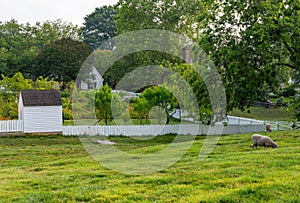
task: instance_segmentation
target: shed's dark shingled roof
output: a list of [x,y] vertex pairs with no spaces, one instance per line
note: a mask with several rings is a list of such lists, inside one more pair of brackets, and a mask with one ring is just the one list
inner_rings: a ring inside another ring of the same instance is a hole
[[25,91],[21,91],[21,94],[24,107],[25,106],[58,106],[62,105],[61,96],[59,92],[60,91],[54,90],[23,90]]

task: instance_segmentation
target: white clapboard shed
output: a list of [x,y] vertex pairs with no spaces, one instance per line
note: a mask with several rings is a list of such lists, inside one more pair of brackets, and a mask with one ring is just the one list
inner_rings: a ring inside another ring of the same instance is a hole
[[24,133],[49,133],[53,132],[58,133],[62,132],[62,104],[61,97],[59,91],[55,90],[26,90],[20,92],[19,100],[18,105],[18,112],[19,120],[23,120],[23,129]]

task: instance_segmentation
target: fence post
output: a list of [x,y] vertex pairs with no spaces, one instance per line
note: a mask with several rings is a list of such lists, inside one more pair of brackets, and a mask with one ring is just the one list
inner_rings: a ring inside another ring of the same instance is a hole
[[279,121],[276,121],[276,130],[279,131],[280,130]]

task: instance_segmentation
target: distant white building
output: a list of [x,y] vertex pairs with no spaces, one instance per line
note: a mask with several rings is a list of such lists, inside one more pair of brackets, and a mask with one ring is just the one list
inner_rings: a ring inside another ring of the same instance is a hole
[[91,80],[87,83],[83,82],[77,82],[76,85],[77,89],[80,90],[96,89],[100,89],[103,85],[104,78],[103,80],[103,78],[94,66],[92,69],[92,74],[94,77],[94,79],[89,79]]
[[26,133],[58,133],[62,132],[62,105],[61,96],[58,90],[27,90],[25,91],[21,91],[19,97],[18,108],[18,112],[19,120],[23,120],[23,132]]

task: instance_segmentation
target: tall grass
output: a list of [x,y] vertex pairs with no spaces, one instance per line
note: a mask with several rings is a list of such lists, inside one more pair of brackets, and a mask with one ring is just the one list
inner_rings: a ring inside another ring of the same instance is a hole
[[[263,148],[254,151],[251,147],[251,134],[234,135],[222,136],[213,152],[205,160],[199,160],[199,152],[205,138],[204,136],[198,136],[190,149],[183,158],[169,168],[150,175],[138,176],[121,174],[107,169],[90,157],[77,137],[49,136],[41,136],[31,135],[15,137],[0,137],[0,202],[119,202],[300,202],[300,131],[280,131],[268,134],[279,145],[279,149]],[[152,153],[165,147],[175,138],[172,134],[168,136],[161,136],[147,140],[140,140],[123,137],[110,137],[109,139],[117,143],[117,147],[124,151],[131,153],[151,152]]]

